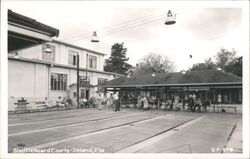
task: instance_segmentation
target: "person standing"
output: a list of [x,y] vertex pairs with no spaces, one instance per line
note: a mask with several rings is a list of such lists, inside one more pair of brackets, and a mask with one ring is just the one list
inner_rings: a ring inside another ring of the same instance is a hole
[[109,96],[107,96],[107,108],[110,108],[111,106],[111,95]]
[[143,109],[146,110],[150,109],[150,107],[147,99],[145,95],[143,98],[144,99],[142,99],[144,104],[143,105]]
[[218,95],[218,104],[221,104],[222,100],[222,97],[220,93]]
[[111,92],[110,97],[110,107],[113,108],[114,106],[115,99],[114,98],[113,94]]
[[102,108],[106,109],[107,108],[107,104],[108,100],[107,94],[104,94],[101,102]]
[[174,110],[178,110],[179,108],[179,96],[177,95],[175,95],[174,100]]
[[115,110],[116,111],[120,111],[120,101],[118,96],[116,92],[113,97],[114,97],[115,103],[115,107],[116,105]]
[[100,111],[101,109],[101,102],[102,98],[101,97],[101,93],[100,92],[96,92],[97,94],[95,100],[96,98],[97,107]]
[[166,99],[166,100],[165,104],[166,102],[165,106],[164,111],[168,110],[172,110],[172,103],[173,105],[171,97],[167,96]]
[[194,111],[194,100],[192,95],[190,93],[188,100],[188,106],[193,113]]
[[121,103],[124,103],[126,108],[130,107],[128,105],[128,96],[126,92],[123,97],[123,101],[122,99],[123,102]]
[[201,99],[198,95],[197,100],[197,106],[196,104],[197,108],[197,110],[200,114],[202,105]]

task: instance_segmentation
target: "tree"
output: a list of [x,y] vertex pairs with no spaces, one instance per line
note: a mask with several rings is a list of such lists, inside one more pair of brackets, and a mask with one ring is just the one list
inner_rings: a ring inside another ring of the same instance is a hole
[[231,50],[233,51],[229,51],[223,48],[222,47],[218,53],[217,53],[215,57],[216,61],[215,64],[216,62],[217,67],[222,69],[222,70],[226,72],[225,68],[226,68],[228,64],[230,64],[234,59],[235,61],[236,56],[235,58],[236,53],[234,49]]
[[143,57],[140,63],[138,63],[134,71],[134,73],[156,73],[173,72],[175,70],[174,63],[169,60],[167,56],[162,55],[153,53],[151,53]]
[[242,56],[241,56],[239,57],[238,57],[233,60],[227,65],[225,67],[225,71],[229,73],[231,73],[240,77],[242,77]]
[[109,72],[113,72],[121,74],[126,74],[126,73],[132,66],[126,62],[130,59],[126,57],[127,48],[124,48],[124,43],[116,43],[112,46],[111,51],[111,55],[107,60],[106,58],[105,63],[104,70]]
[[192,68],[191,67],[190,71],[203,70],[216,70],[217,68],[217,66],[213,63],[212,58],[208,58],[210,59],[206,59],[204,63],[202,63],[194,64]]
[[236,52],[233,48],[231,51],[229,51],[223,48],[221,48],[221,49],[217,54],[215,57],[216,59],[216,63],[217,67],[221,68],[222,70],[222,71],[236,75],[240,77],[242,77],[242,56],[238,57],[236,56]]
[[223,71],[228,73],[233,74],[237,76],[242,77],[242,56],[238,57],[236,56],[236,52],[233,48],[232,51],[229,51],[223,48],[221,48],[219,52],[214,56],[215,58],[215,62],[212,61],[212,58],[207,59],[204,63],[202,63],[194,64],[192,68],[188,70],[191,70],[189,71],[202,70],[216,70],[219,68]]

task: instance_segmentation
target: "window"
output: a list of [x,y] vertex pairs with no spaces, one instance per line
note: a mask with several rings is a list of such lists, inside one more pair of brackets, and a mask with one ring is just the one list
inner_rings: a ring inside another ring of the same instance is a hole
[[67,90],[67,74],[51,73],[51,90]]
[[[47,61],[51,61],[54,62],[55,60],[55,46],[47,44],[44,44],[42,50],[42,59]],[[51,53],[46,53],[45,50],[48,46],[51,51]]]
[[90,79],[88,76],[86,81],[86,76],[79,76],[79,84],[81,85],[85,85],[90,84]]
[[77,65],[77,56],[78,52],[70,50],[69,51],[69,56],[68,61],[70,65]]
[[96,69],[97,67],[97,57],[95,56],[89,55],[89,68],[92,68]]
[[102,78],[98,78],[98,85],[103,83],[107,81],[108,81],[108,79]]

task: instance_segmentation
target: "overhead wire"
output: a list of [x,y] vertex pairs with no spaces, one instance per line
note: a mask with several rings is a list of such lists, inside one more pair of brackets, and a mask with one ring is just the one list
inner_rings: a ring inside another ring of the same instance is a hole
[[[160,20],[167,17],[164,16],[166,15],[160,15],[160,18],[158,14],[157,19],[155,16],[154,18],[141,21],[139,23],[135,23],[131,25],[120,27],[119,26],[118,30],[116,30],[117,28],[112,30],[112,31],[105,32],[98,35],[101,35],[101,37],[107,36],[111,34],[119,32],[130,29],[136,27],[140,26],[144,24],[150,23]],[[89,40],[93,37],[91,36],[88,37],[79,39],[82,41],[87,40]],[[185,11],[183,10],[181,11],[176,13],[176,15],[181,13]]]
[[[135,24],[137,25],[143,22],[144,25],[145,21],[149,20],[153,20],[155,18],[162,16],[165,16],[165,14],[163,15],[162,13],[159,15],[150,15],[134,19],[130,20],[117,24],[113,26],[106,27],[102,29],[96,30],[98,34],[103,34],[109,32],[111,32],[115,30],[127,27],[130,27],[130,25],[135,25]],[[72,39],[67,41],[72,41],[70,42],[81,40],[87,38],[91,38],[92,36],[93,31],[91,32],[85,33],[77,36],[73,38],[70,38]],[[175,12],[182,10],[184,8],[179,8],[181,9],[177,9]]]
[[[102,30],[111,30],[117,27],[120,27],[125,24],[128,25],[128,23],[135,22],[139,20],[150,18],[153,18],[150,16],[154,16],[152,15],[146,15],[148,16],[141,17],[134,19],[125,21],[112,26],[107,26],[109,27],[101,28],[96,30],[94,30],[99,32],[101,31],[102,33]],[[82,34],[81,34],[73,38],[77,38],[81,37],[79,38],[86,36],[84,35],[89,35],[93,33],[93,31],[89,32],[86,33]],[[73,39],[72,37],[71,39]]]
[[[153,22],[160,20],[167,17],[164,17],[166,16],[162,17],[161,17],[147,21],[143,22],[144,23],[137,24],[127,28],[123,28],[123,29],[111,32],[107,33],[103,35],[102,36],[102,37],[105,36],[118,32],[129,29],[139,26],[141,26],[141,25]],[[177,14],[176,12],[176,15],[181,13],[182,12],[178,12]]]

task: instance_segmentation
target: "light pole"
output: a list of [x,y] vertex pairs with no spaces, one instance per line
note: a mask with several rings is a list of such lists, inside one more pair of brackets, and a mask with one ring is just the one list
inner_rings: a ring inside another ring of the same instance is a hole
[[[77,53],[77,106],[78,110],[80,108],[79,103],[80,103],[79,100],[79,53]],[[86,53],[86,79],[85,79],[86,81],[86,85],[85,89],[86,93],[85,91],[86,94],[85,94],[86,96],[87,97],[87,86],[88,76],[87,78],[88,72],[88,53]],[[93,36],[91,40],[92,43],[98,43],[99,41],[99,39],[98,39],[96,31],[94,31]]]
[[77,107],[79,110],[79,53],[77,53]]
[[[52,63],[48,65],[48,99],[49,101],[50,92],[51,80],[50,82],[51,71],[51,67],[53,67],[53,64]],[[46,54],[52,54],[52,50],[49,44],[43,44],[45,45],[44,52]]]
[[88,53],[86,53],[86,86],[85,95],[87,100],[87,89],[88,85],[87,87],[88,79]]

